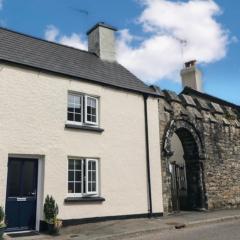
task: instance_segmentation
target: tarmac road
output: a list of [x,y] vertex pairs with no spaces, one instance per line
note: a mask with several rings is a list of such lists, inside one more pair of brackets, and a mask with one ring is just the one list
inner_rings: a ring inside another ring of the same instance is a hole
[[121,240],[123,239],[134,240],[240,240],[240,220],[236,220],[234,221],[229,221],[222,223],[213,224],[198,226],[199,227],[186,228],[179,230],[174,230],[161,232],[157,233],[142,235],[132,238],[121,238]]

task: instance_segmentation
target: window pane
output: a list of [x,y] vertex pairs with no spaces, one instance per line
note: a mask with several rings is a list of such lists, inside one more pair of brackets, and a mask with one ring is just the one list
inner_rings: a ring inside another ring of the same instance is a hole
[[68,103],[74,103],[74,96],[70,94],[68,96]]
[[75,96],[75,102],[74,100],[75,105],[80,105],[80,101],[81,97],[79,96]]
[[81,183],[75,183],[75,193],[81,193]]
[[94,172],[96,171],[92,172],[92,181],[96,181],[96,172]]
[[92,116],[92,122],[96,122],[96,116]]
[[74,168],[74,160],[69,160],[68,164],[69,162],[68,169],[69,169],[73,170]]
[[92,191],[91,184],[92,183],[88,183],[88,191],[91,192]]
[[91,164],[92,162],[92,170],[96,170],[96,162],[92,161]]
[[74,121],[74,114],[73,113],[69,113],[68,111],[68,121]]
[[92,161],[88,161],[88,170],[91,170],[92,169],[91,166]]
[[74,193],[74,183],[68,183],[68,193]]
[[92,172],[90,170],[88,173],[88,181],[92,181]]
[[75,114],[75,121],[77,122],[81,122],[81,115],[79,114]]
[[77,170],[81,170],[82,169],[81,164],[82,160],[76,160],[75,163],[75,169]]
[[91,123],[92,118],[91,120],[91,115],[87,115],[87,121],[90,121]]
[[91,100],[88,96],[87,101],[87,105],[90,106],[91,104]]
[[70,103],[68,103],[68,111],[70,112],[74,112],[74,105]]
[[92,183],[92,191],[95,192],[96,190],[96,183]]
[[91,114],[91,107],[89,105],[87,108],[87,113],[90,114]]
[[94,99],[92,99],[92,107],[95,108],[96,108],[96,100]]
[[75,109],[75,113],[81,113],[81,109],[80,106],[76,106]]
[[82,181],[82,172],[80,171],[75,171],[75,181]]
[[68,181],[74,181],[74,171],[69,171],[68,174]]

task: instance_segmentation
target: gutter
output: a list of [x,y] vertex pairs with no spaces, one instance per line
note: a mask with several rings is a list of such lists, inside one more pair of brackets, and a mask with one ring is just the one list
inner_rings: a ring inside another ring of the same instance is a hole
[[145,133],[146,151],[146,161],[147,171],[147,175],[148,199],[149,207],[148,211],[149,217],[150,219],[152,216],[152,198],[151,183],[151,179],[150,164],[149,147],[149,141],[148,124],[148,114],[147,101],[148,95],[143,95],[144,99],[144,107],[145,125]]

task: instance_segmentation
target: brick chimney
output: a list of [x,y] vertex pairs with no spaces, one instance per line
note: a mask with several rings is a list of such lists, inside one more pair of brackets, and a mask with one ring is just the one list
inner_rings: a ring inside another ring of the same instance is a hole
[[103,60],[110,61],[116,61],[115,37],[115,31],[117,31],[117,29],[113,27],[102,22],[98,23],[87,32],[88,38],[88,51],[94,53],[100,58]]
[[202,75],[201,71],[197,68],[196,64],[196,60],[191,60],[193,61],[186,62],[185,65],[184,69],[181,70],[182,85],[184,89],[184,87],[189,87],[200,92],[202,92]]

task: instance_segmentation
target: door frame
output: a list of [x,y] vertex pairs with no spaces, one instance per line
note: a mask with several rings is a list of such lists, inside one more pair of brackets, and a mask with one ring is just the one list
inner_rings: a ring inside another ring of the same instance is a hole
[[[37,180],[37,191],[36,210],[36,219],[35,230],[39,231],[40,227],[40,220],[43,219],[43,205],[44,187],[44,162],[45,158],[44,155],[26,154],[8,154],[8,160],[9,162],[9,158],[30,159],[36,159],[37,162],[38,160],[38,170],[37,175],[38,173]],[[7,186],[6,188],[6,201],[7,199]],[[7,183],[5,184],[8,184],[8,180]]]

